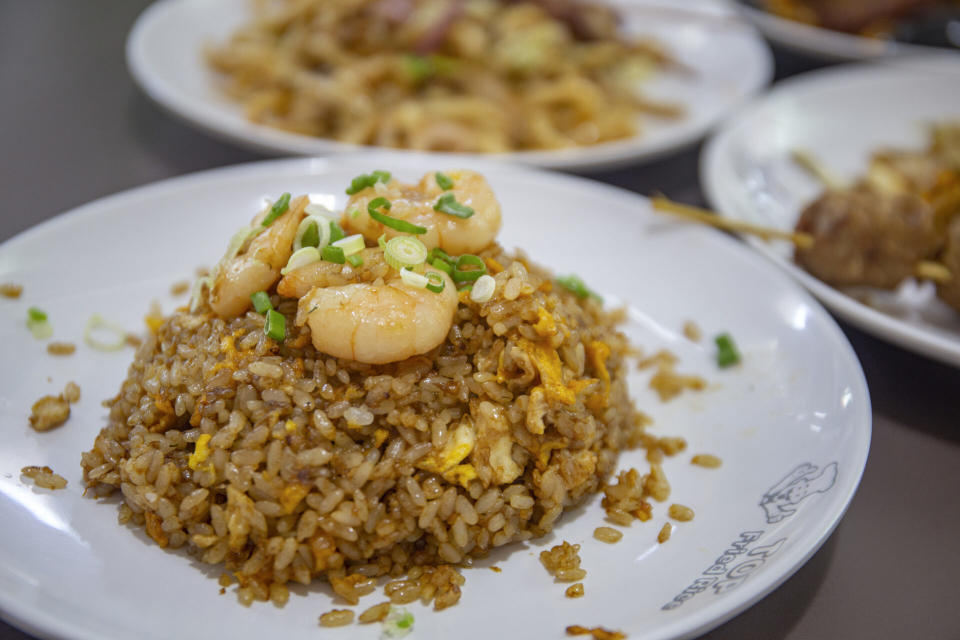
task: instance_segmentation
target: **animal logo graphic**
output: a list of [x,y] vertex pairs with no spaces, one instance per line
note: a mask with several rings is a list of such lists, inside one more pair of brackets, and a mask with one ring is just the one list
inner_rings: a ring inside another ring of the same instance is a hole
[[816,493],[824,493],[833,487],[838,473],[838,467],[836,462],[832,462],[821,469],[810,463],[800,464],[763,495],[760,504],[765,513],[767,523],[772,524],[777,523],[794,514],[798,507],[799,503],[809,496]]

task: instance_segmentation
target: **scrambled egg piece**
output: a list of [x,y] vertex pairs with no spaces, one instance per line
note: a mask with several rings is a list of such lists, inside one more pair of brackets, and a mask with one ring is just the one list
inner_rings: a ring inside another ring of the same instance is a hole
[[568,385],[563,382],[562,364],[559,355],[556,349],[537,344],[525,339],[521,339],[518,344],[530,357],[539,372],[541,381],[541,387],[548,398],[570,405],[575,403],[577,394],[598,381],[594,379],[583,379],[571,381]]
[[544,337],[554,336],[557,332],[556,322],[554,316],[547,311],[544,307],[538,307],[538,321],[533,327],[537,334]]
[[201,468],[201,463],[205,462],[209,456],[210,452],[208,446],[212,437],[209,433],[200,435],[195,444],[195,449],[188,459],[188,466],[194,470],[212,470],[212,464],[205,465]]
[[503,413],[503,408],[486,401],[480,404],[476,413],[476,434],[477,442],[473,455],[474,466],[492,470],[490,477],[480,477],[485,483],[506,484],[516,479],[522,473],[522,469],[512,458],[513,441],[511,437],[509,425]]
[[464,486],[472,479],[476,477],[476,472],[470,464],[460,464],[474,449],[476,442],[476,435],[468,420],[464,420],[450,436],[447,443],[442,449],[433,451],[415,464],[417,468],[441,475],[450,482],[457,482]]
[[279,502],[287,514],[291,514],[301,500],[309,493],[310,487],[300,484],[292,484],[285,487],[281,492]]
[[608,406],[611,383],[610,375],[605,363],[611,352],[609,345],[601,341],[591,341],[587,347],[587,354],[593,367],[600,377],[602,384],[602,395],[599,402],[600,406],[604,408]]

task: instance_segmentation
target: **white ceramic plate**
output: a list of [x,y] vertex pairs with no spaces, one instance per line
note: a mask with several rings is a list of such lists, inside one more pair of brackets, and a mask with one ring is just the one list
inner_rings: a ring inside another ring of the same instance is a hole
[[[737,242],[715,232],[658,219],[642,197],[585,180],[515,168],[473,165],[487,173],[505,209],[502,243],[523,246],[533,258],[562,272],[575,270],[613,303],[629,304],[629,335],[647,352],[668,347],[681,357],[680,370],[704,375],[710,389],[661,404],[646,386],[648,373],[633,371],[630,388],[638,404],[656,418],[655,433],[684,435],[690,450],[665,463],[674,501],[694,508],[696,519],[678,524],[668,544],[655,542],[669,505],[656,503],[654,520],[628,528],[622,541],[612,547],[593,540],[591,531],[604,522],[598,497],[564,517],[553,535],[529,544],[510,544],[469,570],[461,604],[439,614],[415,604],[415,638],[563,637],[568,624],[601,625],[647,639],[685,637],[706,631],[750,605],[787,578],[819,547],[840,519],[858,484],[869,446],[871,417],[867,388],[857,360],[838,327],[810,296]],[[0,279],[25,285],[20,301],[0,301],[0,336],[9,366],[0,370],[0,420],[8,433],[0,453],[0,609],[12,622],[46,636],[98,640],[175,637],[316,638],[318,615],[336,606],[324,585],[296,589],[284,610],[265,603],[242,609],[233,594],[218,595],[217,570],[199,565],[183,553],[163,551],[139,532],[117,525],[117,505],[84,498],[78,454],[91,445],[107,414],[99,401],[116,394],[133,352],[93,352],[80,341],[85,319],[95,311],[136,330],[151,300],[159,299],[167,312],[184,300],[169,297],[169,285],[218,258],[231,231],[259,207],[262,198],[288,189],[342,207],[349,178],[376,167],[393,168],[406,180],[438,167],[433,161],[363,157],[287,160],[233,167],[170,180],[100,200],[52,220],[0,245]],[[586,597],[569,601],[541,566],[536,553],[562,539],[582,544]],[[30,404],[41,395],[59,391],[69,379],[80,383],[84,395],[67,424],[50,433],[35,433],[26,425]],[[23,327],[27,307],[34,305],[48,311],[58,339],[80,343],[75,356],[54,359]],[[65,491],[49,492],[24,484],[18,470],[26,464],[47,464],[70,480]],[[729,330],[743,351],[743,366],[719,371],[710,337]],[[328,638],[376,638],[377,628],[356,625],[322,632]],[[691,453],[711,452],[725,460],[722,469],[710,470],[690,465]],[[697,320],[706,338],[699,344],[684,340],[680,329],[687,319]],[[624,453],[621,466],[647,468],[641,452]],[[360,603],[365,607],[383,598],[379,592]],[[502,574],[483,568],[496,562]],[[590,248],[603,253],[587,259]]]
[[[790,157],[793,149],[806,149],[839,176],[851,179],[865,171],[871,153],[880,147],[922,148],[927,144],[925,125],[934,121],[960,118],[960,59],[941,56],[889,63],[882,66],[852,65],[810,73],[787,81],[758,102],[743,109],[710,141],[701,158],[701,177],[708,200],[721,215],[783,229],[792,229],[803,207],[820,194],[822,187],[794,164]],[[787,270],[839,316],[876,336],[945,362],[960,366],[960,315],[934,297],[932,287],[905,286],[893,294],[871,292],[872,306],[866,305],[849,293],[831,288],[792,263],[792,248],[785,243],[767,243],[751,238],[750,243]]]
[[[626,28],[632,33],[652,35],[668,45],[673,56],[698,72],[695,77],[663,73],[644,87],[651,96],[684,104],[689,112],[680,120],[641,119],[642,134],[633,139],[562,151],[537,151],[499,154],[500,159],[543,167],[576,170],[592,170],[655,158],[696,142],[737,105],[764,87],[772,76],[772,58],[764,41],[749,23],[737,21],[733,10],[716,0],[695,0],[683,11],[671,10],[667,0],[618,0],[625,12]],[[320,155],[357,151],[358,146],[278,130],[248,121],[239,106],[220,93],[215,85],[215,77],[200,56],[205,45],[224,41],[233,30],[248,19],[248,3],[242,0],[160,0],[145,10],[132,29],[127,45],[127,63],[136,81],[154,101],[185,120],[217,136],[254,149],[285,154]]]
[[744,5],[742,0],[733,0],[742,4],[741,11],[771,41],[784,47],[821,59],[839,61],[869,60],[887,56],[904,55],[922,55],[937,52],[946,52],[950,50],[875,38],[870,38],[805,24],[784,18],[756,8]]

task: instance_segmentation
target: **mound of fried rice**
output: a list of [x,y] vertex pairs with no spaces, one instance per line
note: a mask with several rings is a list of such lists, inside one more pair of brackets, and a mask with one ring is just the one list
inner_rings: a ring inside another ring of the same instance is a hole
[[[263,316],[252,311],[225,322],[203,305],[195,314],[182,309],[171,316],[141,345],[117,396],[109,401],[109,422],[82,458],[85,481],[95,496],[121,490],[120,520],[142,526],[161,547],[186,548],[203,562],[223,565],[238,580],[240,601],[286,600],[286,583],[326,578],[346,599],[356,601],[355,588],[378,576],[435,576],[447,565],[465,565],[495,547],[549,533],[563,511],[599,490],[616,465],[619,450],[641,443],[644,420],[629,399],[626,384],[627,339],[615,329],[619,318],[592,298],[582,299],[554,284],[549,273],[494,245],[481,254],[497,281],[495,294],[487,303],[474,303],[464,294],[446,342],[427,354],[387,365],[369,365],[327,356],[312,347],[308,327],[295,327],[296,302],[272,294],[273,305],[286,316],[288,332],[282,344],[265,337]],[[437,609],[457,601],[462,580],[437,592]]]

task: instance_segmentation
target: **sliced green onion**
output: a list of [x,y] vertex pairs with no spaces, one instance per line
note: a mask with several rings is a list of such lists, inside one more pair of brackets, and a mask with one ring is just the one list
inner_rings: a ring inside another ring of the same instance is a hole
[[572,274],[567,276],[557,277],[556,282],[563,287],[581,299],[592,297],[602,302],[602,298],[586,286],[584,282],[577,276]]
[[417,83],[421,82],[433,75],[435,71],[434,66],[430,59],[422,56],[408,55],[403,57],[404,70],[411,80]]
[[444,173],[440,172],[435,172],[435,178],[437,183],[440,188],[446,191],[454,188],[454,183],[452,179]]
[[407,268],[402,268],[400,271],[401,279],[403,283],[414,288],[425,288],[428,286],[429,282],[428,278],[424,275],[415,272]]
[[378,182],[388,183],[392,177],[389,172],[377,170],[369,174],[363,174],[354,178],[351,182],[350,186],[345,190],[348,195],[353,195],[365,189],[373,186]]
[[386,235],[386,233],[384,233],[379,236],[377,241],[378,245],[381,249],[385,249],[387,240]]
[[491,299],[496,288],[496,281],[491,275],[483,275],[476,280],[472,287],[470,294],[470,298],[473,302],[480,303],[485,303]]
[[427,232],[426,228],[415,224],[386,215],[376,210],[382,208],[389,211],[391,207],[390,201],[382,197],[378,197],[369,202],[368,207],[368,213],[372,219],[390,228],[406,233],[419,234],[423,234]]
[[53,328],[49,321],[46,313],[35,307],[30,307],[27,312],[27,326],[35,338],[39,340],[47,339],[53,335]]
[[475,211],[470,207],[457,202],[455,195],[452,193],[446,193],[439,197],[433,208],[437,211],[460,218],[467,219],[474,215]]
[[457,261],[450,256],[444,251],[438,247],[434,247],[430,252],[428,256],[428,261],[432,263],[435,259],[439,259],[451,265],[452,265]]
[[264,329],[266,336],[278,342],[283,340],[286,334],[285,317],[278,311],[271,309],[267,311]]
[[321,251],[315,247],[303,247],[292,254],[287,263],[281,270],[281,275],[285,275],[290,272],[301,267],[320,261],[322,257]]
[[433,267],[439,270],[443,271],[452,277],[454,269],[453,265],[445,261],[440,258],[435,258],[428,263]]
[[401,638],[406,636],[413,630],[414,624],[414,618],[413,614],[403,608],[391,607],[389,612],[382,622],[382,636],[389,638]]
[[[89,319],[85,327],[83,335],[84,342],[89,346],[95,349],[103,351],[116,351],[121,349],[125,346],[127,333],[125,329],[104,319],[100,314],[93,314]],[[115,337],[113,341],[104,341],[97,338],[95,332],[104,330],[113,333]]]
[[404,268],[417,266],[421,264],[426,260],[427,254],[427,250],[421,241],[416,238],[408,236],[398,236],[387,241],[384,250],[384,257],[386,261],[392,268],[400,270]]
[[337,222],[331,221],[329,225],[330,232],[329,243],[331,244],[340,240],[344,238],[346,235],[345,231],[343,230]]
[[350,264],[351,266],[356,267],[361,267],[364,263],[363,258],[358,254],[354,254],[352,255],[346,256],[346,262]]
[[265,228],[270,226],[276,219],[288,210],[291,196],[289,192],[285,192],[280,197],[273,205],[270,211],[261,223],[261,226]]
[[350,256],[363,250],[365,247],[364,237],[360,234],[355,234],[339,240],[331,244],[331,246],[342,248],[345,256]]
[[435,293],[439,293],[443,291],[445,287],[445,279],[437,272],[432,271],[425,274],[428,281],[426,288]]
[[235,232],[228,243],[228,247],[219,265],[236,257],[247,241],[254,237],[263,231],[263,227],[242,227]]
[[458,284],[465,282],[474,282],[486,273],[486,266],[483,260],[477,256],[470,254],[463,254],[457,259],[452,276],[454,281]]
[[343,249],[339,247],[327,246],[322,249],[321,254],[322,259],[325,261],[341,264],[345,264],[345,257]]
[[264,291],[259,291],[251,295],[251,301],[257,313],[264,314],[268,311],[273,308],[269,295]]
[[303,234],[300,238],[300,248],[305,247],[318,247],[320,243],[320,237],[319,226],[316,221],[306,217],[307,226]]
[[724,368],[734,365],[740,362],[740,354],[731,336],[726,332],[715,337],[715,343],[717,347],[717,363],[719,367]]

